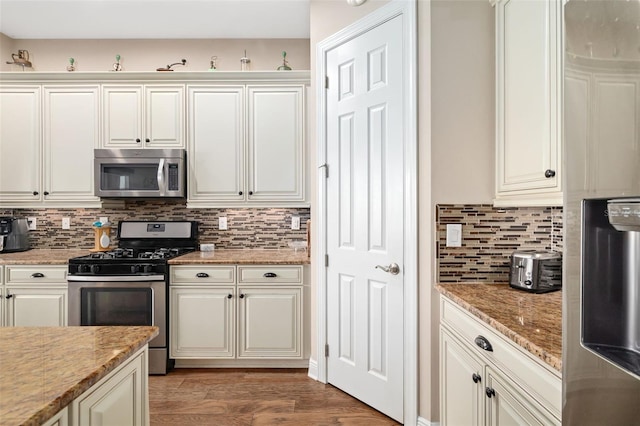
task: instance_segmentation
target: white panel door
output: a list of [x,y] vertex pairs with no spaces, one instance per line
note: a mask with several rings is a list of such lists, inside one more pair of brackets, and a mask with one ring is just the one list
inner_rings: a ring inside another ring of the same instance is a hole
[[71,201],[76,200],[99,201],[99,198],[94,196],[94,172],[93,168],[94,148],[99,147],[99,86],[44,86],[44,166],[45,173],[44,188],[46,200],[54,200]]
[[184,86],[145,86],[145,123],[144,146],[150,148],[181,148],[185,146],[185,109]]
[[190,202],[215,200],[226,201],[243,201],[245,197],[244,165],[245,161],[244,140],[244,88],[240,86],[191,86],[188,90],[189,127],[188,134],[188,148],[189,176],[188,189]]
[[103,146],[109,148],[142,148],[143,128],[143,87],[138,85],[115,86],[103,85],[103,115],[104,119]]
[[6,311],[6,326],[67,326],[67,288],[32,288],[6,287],[6,297],[7,302]]
[[42,198],[41,183],[41,91],[40,87],[31,86],[21,87],[0,87],[0,202],[7,201],[37,201]]
[[[404,280],[403,266],[404,204],[403,121],[402,17],[396,17],[358,37],[329,51],[327,55],[327,69],[329,84],[327,95],[327,161],[329,172],[327,183],[327,240],[328,266],[327,271],[328,381],[398,421],[403,420],[403,345],[403,302]],[[399,265],[397,274],[379,269],[392,264]]]
[[249,150],[248,168],[249,172],[248,193],[248,200],[269,200],[292,201],[303,200],[303,152],[304,148],[303,115],[303,86],[271,87],[262,87],[248,86],[249,115],[248,120]]

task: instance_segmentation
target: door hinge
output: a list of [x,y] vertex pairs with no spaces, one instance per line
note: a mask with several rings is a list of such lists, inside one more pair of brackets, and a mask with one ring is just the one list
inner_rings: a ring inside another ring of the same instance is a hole
[[329,177],[329,165],[326,163],[323,164],[318,167],[324,169],[324,173],[326,179],[327,178]]
[[325,344],[325,357],[329,357],[329,345],[327,344]]
[[325,267],[328,267],[329,265],[329,258],[328,254],[325,254]]
[[328,89],[329,87],[329,77],[327,76],[325,76],[325,89]]

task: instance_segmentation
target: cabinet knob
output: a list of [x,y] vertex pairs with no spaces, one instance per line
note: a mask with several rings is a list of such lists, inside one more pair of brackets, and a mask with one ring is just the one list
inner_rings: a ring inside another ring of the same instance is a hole
[[242,299],[246,296],[244,294],[240,294],[239,297],[240,298]]
[[204,272],[200,272],[196,274],[196,277],[201,278],[205,278],[209,277],[209,274]]
[[151,139],[147,138],[146,137],[145,142],[149,143],[151,141],[149,140]]
[[477,346],[486,351],[492,352],[493,350],[492,346],[488,340],[483,336],[479,335],[474,340]]
[[243,192],[241,191],[239,191],[238,195],[243,195]]
[[32,278],[43,278],[45,274],[37,272],[31,275]]
[[474,383],[478,383],[481,382],[481,376],[473,372],[472,379]]
[[253,195],[253,191],[249,191],[248,195],[249,193],[249,195]]
[[141,141],[141,139],[139,138],[137,138],[135,139],[136,143],[140,143]]
[[49,194],[48,190],[47,192],[46,190],[44,193],[45,196],[48,196]]
[[277,274],[272,272],[266,272],[268,273],[264,273],[263,277],[268,278],[273,278],[277,277]]
[[33,195],[35,196],[39,195],[39,192],[37,191],[33,191]]
[[555,176],[556,174],[555,170],[547,169],[544,174],[546,178],[551,178]]
[[485,392],[488,398],[491,398],[495,396],[495,390],[489,387],[486,387],[485,390]]
[[8,294],[6,297],[6,299],[10,299],[14,297],[13,296],[12,294]]
[[232,294],[228,294],[227,297],[229,299],[231,299],[233,297]]

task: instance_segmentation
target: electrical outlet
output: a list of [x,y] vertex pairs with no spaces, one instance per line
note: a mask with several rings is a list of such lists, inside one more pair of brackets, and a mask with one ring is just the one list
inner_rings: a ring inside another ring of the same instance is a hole
[[298,216],[292,216],[291,219],[291,229],[294,230],[300,230],[300,217]]
[[62,228],[63,230],[67,230],[70,229],[70,218],[68,217],[63,217],[62,220]]
[[36,230],[37,228],[37,218],[35,217],[27,217],[28,227],[29,230]]
[[100,217],[99,220],[103,225],[107,223],[108,223],[108,217]]
[[218,222],[218,229],[221,230],[227,230],[227,217],[219,217]]

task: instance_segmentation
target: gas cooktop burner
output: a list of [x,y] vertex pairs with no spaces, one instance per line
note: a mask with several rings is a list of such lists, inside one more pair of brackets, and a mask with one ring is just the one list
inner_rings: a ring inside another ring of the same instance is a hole
[[169,259],[191,251],[193,249],[177,248],[173,248],[143,249],[135,250],[131,248],[118,248],[111,251],[93,253],[83,258],[88,259],[111,260],[119,261],[117,259],[123,259],[127,260],[132,259]]

